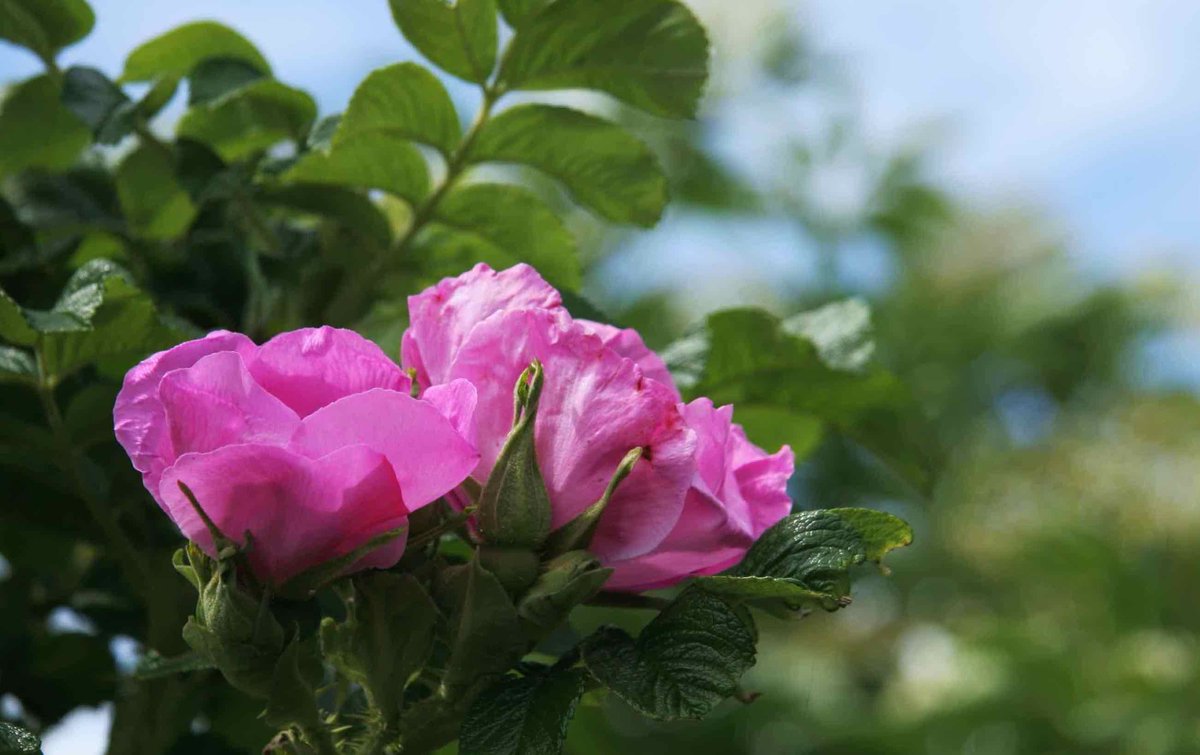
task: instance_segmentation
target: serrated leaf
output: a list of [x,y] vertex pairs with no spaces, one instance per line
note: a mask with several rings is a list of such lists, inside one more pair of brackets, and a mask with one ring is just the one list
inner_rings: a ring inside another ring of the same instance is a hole
[[39,76],[21,83],[10,89],[0,108],[0,177],[30,168],[41,168],[52,171],[63,170],[70,166],[91,141],[91,136],[87,127],[61,103],[59,86],[48,76]]
[[133,678],[141,680],[145,680],[171,676],[183,673],[206,670],[215,668],[211,661],[205,658],[195,651],[190,651],[177,656],[165,657],[152,650],[140,658],[133,672]]
[[317,215],[338,223],[354,232],[362,235],[381,247],[388,247],[392,242],[392,229],[387,217],[379,207],[364,193],[343,187],[330,185],[299,184],[262,189],[257,195],[258,200],[265,204],[281,206]]
[[313,150],[306,154],[281,177],[285,182],[325,184],[381,189],[414,204],[423,200],[429,191],[428,167],[423,156],[409,141],[381,132],[373,132],[335,141],[329,151]]
[[603,91],[631,105],[663,117],[694,117],[707,76],[708,41],[703,27],[688,8],[675,0],[558,0],[523,23],[507,51],[497,80],[502,88],[522,90],[589,89]]
[[460,755],[557,755],[563,751],[568,728],[576,706],[587,685],[587,672],[576,668],[533,673],[522,677],[507,677],[484,689],[476,698],[463,720],[459,745]]
[[57,51],[82,39],[93,29],[95,22],[94,12],[85,0],[0,0],[0,38],[31,50],[44,59],[51,59]]
[[403,34],[424,56],[444,70],[462,79],[476,83],[486,82],[495,65],[498,41],[497,12],[494,0],[388,0],[393,18]]
[[461,137],[461,129],[456,111],[448,94],[439,80],[422,66],[412,63],[399,63],[372,72],[356,89],[334,137],[334,142],[356,140],[367,134],[382,133],[427,144],[448,156],[455,150]]
[[123,212],[136,235],[153,240],[171,240],[182,234],[195,218],[197,210],[189,196],[176,179],[174,158],[168,151],[155,144],[145,144],[130,152],[117,167],[115,174],[116,188]]
[[649,227],[657,222],[667,202],[667,183],[656,159],[647,147],[621,127],[603,119],[568,108],[537,104],[516,106],[499,114],[483,127],[469,153],[468,160],[475,163],[494,162],[522,164],[535,168],[560,182],[576,201],[609,220]]
[[[766,531],[747,553],[742,562],[728,572],[729,577],[752,577],[784,580],[804,589],[827,596],[825,607],[831,610],[841,604],[849,591],[849,569],[868,560],[878,561],[889,551],[912,543],[912,531],[908,524],[891,514],[865,509],[845,508],[802,512],[788,516]],[[769,587],[758,580],[744,584],[752,597]],[[738,583],[726,580],[719,589],[732,590]],[[700,579],[702,586],[710,579],[722,582],[717,578]],[[784,586],[774,585],[782,591]]]
[[468,564],[458,568],[448,578],[447,590],[451,611],[451,626],[455,627],[450,655],[442,683],[453,696],[490,676],[502,674],[525,653],[525,644],[516,610],[507,592],[496,576],[484,568],[476,558]]
[[542,9],[551,4],[552,0],[498,0],[498,6],[505,19],[514,29],[518,29],[529,19]]
[[35,734],[13,724],[0,721],[0,755],[25,755],[41,752],[41,740]]
[[189,79],[189,106],[201,105],[218,99],[238,89],[266,77],[266,73],[256,65],[240,59],[223,57],[204,59],[192,69]]
[[176,131],[178,137],[192,139],[208,144],[226,161],[234,162],[255,152],[266,149],[283,140],[303,141],[316,117],[316,103],[309,94],[271,79],[264,79],[239,89],[225,97],[203,106],[190,109],[181,120]]
[[90,128],[96,141],[103,144],[115,144],[131,132],[134,124],[136,106],[124,92],[101,72],[93,68],[81,66],[75,66],[68,69],[64,75],[61,95],[63,105]]
[[475,184],[456,188],[448,193],[437,208],[433,224],[419,241],[419,246],[429,250],[436,261],[452,260],[451,266],[465,267],[478,261],[486,262],[497,269],[503,269],[519,262],[529,262],[553,285],[560,289],[579,290],[582,277],[580,260],[574,239],[557,215],[535,195],[521,187],[495,184]]
[[627,703],[647,716],[661,720],[702,717],[720,702],[736,693],[741,675],[754,664],[756,637],[751,625],[720,597],[696,588],[688,588],[671,602],[667,608],[644,628],[636,640],[620,629],[610,627],[601,629],[583,644],[583,660],[593,676]]
[[155,80],[163,77],[177,80],[186,76],[202,61],[214,58],[234,59],[246,62],[265,74],[269,74],[271,69],[267,61],[252,43],[233,29],[213,21],[202,21],[183,25],[150,40],[135,49],[126,59],[121,79],[126,82]]

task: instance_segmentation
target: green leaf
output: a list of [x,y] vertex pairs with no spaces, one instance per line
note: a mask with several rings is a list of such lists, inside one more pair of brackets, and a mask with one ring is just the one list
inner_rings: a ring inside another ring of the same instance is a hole
[[531,636],[537,639],[559,627],[568,617],[573,608],[594,596],[601,588],[611,574],[613,569],[604,568],[596,558],[585,551],[576,550],[563,553],[544,563],[536,581],[521,597],[517,605],[517,613],[529,630]]
[[476,558],[467,565],[458,567],[448,577],[446,590],[451,612],[451,626],[455,627],[450,656],[443,679],[444,686],[455,696],[486,677],[502,674],[524,655],[525,644],[516,610],[506,590],[497,577],[483,567]]
[[495,65],[498,41],[497,12],[494,0],[388,0],[393,18],[403,34],[424,56],[444,70],[462,79],[476,83],[486,82]]
[[190,74],[195,67],[204,60],[218,58],[239,60],[249,64],[264,74],[269,74],[271,69],[267,61],[253,44],[239,33],[221,24],[209,20],[182,25],[139,46],[127,57],[121,78],[123,82],[148,81],[163,78],[178,80]]
[[38,736],[16,725],[0,721],[0,755],[22,755],[41,752],[41,741]]
[[68,282],[54,307],[48,311],[23,309],[6,296],[0,295],[0,336],[19,345],[36,345],[42,357],[42,365],[47,375],[56,380],[88,364],[103,361],[118,368],[126,368],[148,353],[177,343],[187,335],[159,317],[151,297],[134,287],[127,273],[109,260],[93,260],[77,270]]
[[703,27],[687,7],[675,0],[558,0],[521,25],[504,58],[498,78],[501,87],[520,90],[589,89],[603,91],[627,103],[657,115],[669,117],[694,117],[707,75],[708,41]]
[[184,233],[196,216],[197,209],[176,179],[174,158],[168,151],[155,144],[146,144],[135,149],[122,160],[115,172],[116,187],[121,206],[129,224],[137,235],[154,240],[171,240]]
[[521,28],[528,19],[553,2],[553,0],[498,0],[499,9],[510,26],[516,29]]
[[[796,416],[810,416],[848,436],[885,461],[920,490],[928,490],[931,466],[917,429],[922,425],[909,391],[894,375],[870,363],[869,315],[864,304],[851,299],[783,320],[756,308],[726,310],[710,315],[704,327],[672,344],[662,353],[680,388],[689,397],[705,395],[720,403],[778,409],[780,423]],[[790,432],[789,428],[779,427],[776,436]]]
[[413,204],[421,202],[429,193],[429,174],[425,159],[409,141],[381,132],[373,132],[335,141],[330,151],[314,150],[306,154],[281,177],[285,182],[327,184],[384,190]]
[[410,680],[426,663],[433,648],[437,609],[427,592],[412,575],[374,572],[356,577],[353,582],[353,597],[347,601],[347,619],[340,624],[327,617],[321,624],[321,641],[324,655],[347,679],[362,686],[374,707],[391,723],[399,717],[404,690]]
[[560,181],[574,199],[608,220],[650,227],[657,222],[667,202],[667,183],[655,157],[645,145],[619,126],[591,115],[567,108],[530,103],[501,112],[484,126],[468,155],[469,161],[515,163],[533,167]]
[[459,745],[460,755],[556,755],[563,751],[568,728],[578,701],[587,688],[587,672],[576,668],[533,673],[522,677],[509,676],[484,689],[476,698],[463,720]]
[[805,458],[815,450],[824,436],[824,424],[817,418],[808,414],[793,412],[779,406],[751,404],[738,404],[734,411],[734,421],[742,426],[750,440],[763,448],[776,449],[786,444],[791,448],[797,461]]
[[92,140],[88,128],[61,103],[59,86],[48,76],[39,76],[21,83],[9,90],[0,108],[0,177],[31,168],[40,168],[55,172],[68,168]]
[[741,675],[755,663],[755,638],[751,625],[721,598],[699,589],[689,588],[675,598],[667,608],[644,628],[636,641],[620,628],[604,627],[587,639],[583,646],[583,660],[594,677],[627,703],[647,716],[661,720],[703,717],[718,703],[736,693]]
[[283,650],[276,663],[270,686],[269,698],[264,717],[270,725],[280,728],[295,725],[314,728],[320,726],[320,712],[315,701],[316,689],[321,680],[322,672],[321,660],[314,643],[311,639],[301,640],[298,632]]
[[177,675],[178,674],[211,669],[215,667],[211,661],[195,651],[190,651],[174,657],[164,657],[152,649],[139,660],[133,672],[133,678],[141,680],[145,680]]
[[334,137],[334,142],[354,140],[368,134],[383,133],[428,144],[448,156],[456,149],[461,138],[461,129],[456,111],[448,94],[439,80],[422,66],[412,63],[399,63],[372,72],[356,89]]
[[578,290],[582,281],[581,263],[574,239],[557,215],[535,195],[521,187],[497,184],[474,184],[456,188],[447,194],[437,208],[433,221],[418,241],[418,246],[429,250],[431,259],[437,259],[439,269],[465,268],[476,262],[485,262],[497,269],[503,269],[519,262],[529,262],[552,284],[559,289]]
[[297,184],[263,189],[256,195],[258,200],[266,204],[286,207],[319,216],[338,223],[381,247],[389,247],[393,240],[392,228],[385,213],[364,193],[338,186],[306,184]]
[[136,106],[120,88],[99,71],[89,67],[75,66],[67,70],[64,75],[61,97],[64,105],[91,129],[96,141],[103,144],[116,144],[133,130]]
[[211,58],[202,61],[195,66],[189,78],[189,106],[201,105],[218,99],[240,88],[266,77],[266,73],[254,64],[235,58]]
[[190,109],[177,126],[177,136],[207,143],[226,161],[233,162],[287,139],[301,143],[316,117],[316,103],[309,94],[271,79],[264,79],[239,89],[227,96],[203,106]]
[[37,384],[37,373],[36,364],[32,355],[20,349],[6,346],[0,346],[0,383],[13,382],[31,384]]
[[31,50],[44,60],[51,60],[57,51],[82,39],[90,33],[95,23],[95,14],[85,0],[0,0],[0,38]]
[[850,568],[869,560],[879,562],[888,551],[911,544],[912,532],[908,524],[891,514],[865,509],[844,508],[801,512],[788,516],[768,530],[750,549],[742,561],[725,575],[701,578],[697,582],[706,589],[769,609],[798,610],[817,603],[831,611],[848,603]]

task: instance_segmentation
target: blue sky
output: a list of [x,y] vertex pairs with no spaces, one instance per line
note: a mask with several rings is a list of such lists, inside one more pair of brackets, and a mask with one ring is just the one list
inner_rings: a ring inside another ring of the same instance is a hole
[[[1192,0],[737,0],[694,0],[694,5],[713,31],[717,53],[717,87],[737,91],[740,51],[768,28],[774,13],[790,14],[848,75],[858,113],[870,138],[879,145],[902,144],[933,128],[940,135],[932,169],[944,184],[984,204],[1017,200],[1045,208],[1069,239],[1083,267],[1096,276],[1117,276],[1166,265],[1194,277],[1200,264],[1200,5]],[[91,37],[64,55],[65,62],[86,62],[116,76],[127,51],[145,39],[198,16],[217,19],[240,29],[259,44],[284,80],[312,91],[325,112],[339,111],[367,70],[414,54],[393,28],[384,0],[207,0],[202,4],[165,0],[91,0],[100,21]],[[732,267],[750,275],[794,282],[812,274],[811,265],[793,249],[796,240],[780,227],[704,222],[674,215],[661,228],[635,240],[639,260],[607,270],[609,286],[679,284],[683,275],[707,279],[710,289],[738,298],[737,276],[724,275]],[[770,160],[769,139],[779,117],[803,118],[802,107],[751,93],[732,110],[713,112],[721,148],[752,167],[756,158]],[[47,742],[47,755],[99,753],[104,714],[80,714]],[[1193,335],[1159,345],[1153,359],[1170,371],[1200,353],[1200,340]],[[35,74],[38,64],[25,53],[0,48],[0,81]],[[693,263],[683,270],[669,251],[686,248]],[[863,269],[871,271],[870,249],[864,249]]]

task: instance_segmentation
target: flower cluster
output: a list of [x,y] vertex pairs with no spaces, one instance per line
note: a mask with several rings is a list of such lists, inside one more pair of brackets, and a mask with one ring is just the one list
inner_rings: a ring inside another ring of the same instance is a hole
[[[498,272],[482,264],[409,299],[410,325],[401,342],[402,370],[381,349],[352,332],[325,327],[283,333],[259,347],[242,335],[219,331],[152,356],[129,372],[114,409],[116,433],[152,495],[188,538],[213,554],[212,536],[179,484],[184,483],[219,530],[239,543],[253,540],[247,556],[258,578],[279,585],[303,571],[350,554],[381,535],[404,527],[410,513],[440,498],[464,508],[503,461],[514,427],[514,388],[531,364],[539,365],[541,378],[532,425],[532,446],[549,505],[549,529],[559,530],[605,502],[586,547],[611,572],[604,589],[634,592],[668,586],[690,576],[717,573],[737,562],[754,541],[791,509],[785,486],[794,466],[790,448],[769,454],[748,441],[729,406],[717,408],[705,397],[684,404],[666,368],[636,332],[571,317],[554,289],[526,264]],[[348,570],[391,567],[403,554],[403,536],[349,564]],[[641,450],[627,475],[610,491],[614,475],[635,448]]]

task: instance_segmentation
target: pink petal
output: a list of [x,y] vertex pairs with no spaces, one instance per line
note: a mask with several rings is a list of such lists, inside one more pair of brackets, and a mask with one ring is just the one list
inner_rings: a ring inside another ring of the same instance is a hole
[[482,459],[474,477],[482,483],[490,472],[512,422],[512,391],[516,379],[535,357],[544,364],[545,379],[535,432],[539,462],[553,505],[552,526],[561,526],[599,499],[623,456],[634,447],[646,447],[649,452],[620,486],[598,528],[592,549],[603,558],[628,558],[648,551],[668,534],[682,511],[684,496],[694,472],[694,434],[687,428],[671,390],[655,381],[645,379],[634,363],[602,345],[600,338],[571,323],[560,311],[524,310],[497,314],[476,326],[451,366],[451,377],[469,379],[480,392],[476,415]]
[[[314,461],[277,446],[235,445],[200,454],[185,454],[163,474],[159,493],[167,510],[183,533],[211,555],[215,552],[209,532],[177,486],[180,480],[187,484],[211,519],[226,536],[244,545],[247,531],[253,538],[248,560],[258,578],[276,587],[305,570],[352,552],[374,537],[404,525],[406,511],[399,486],[385,457],[363,446],[349,446]],[[373,553],[370,562],[354,565],[390,566],[401,555],[393,545],[384,557]]]
[[[310,457],[319,457],[351,444],[362,444],[384,455],[392,465],[410,512],[435,500],[461,483],[477,464],[480,455],[433,403],[413,398],[406,392],[374,389],[340,399],[306,417],[292,441],[291,449]],[[471,399],[464,389],[458,397],[463,401]]]
[[282,333],[261,346],[255,359],[248,362],[248,367],[257,382],[303,417],[341,398],[374,388],[407,392],[412,384],[409,376],[375,344],[352,331],[325,326],[320,328],[308,328]]
[[201,358],[217,352],[233,351],[248,359],[257,348],[251,340],[243,335],[226,331],[215,331],[202,338],[188,341],[149,357],[127,372],[114,406],[114,428],[117,439],[129,456],[134,467],[141,472],[147,489],[157,498],[158,484],[162,470],[174,462],[175,456],[171,449],[164,411],[159,399],[158,384],[163,375],[173,370],[192,366]]
[[448,278],[417,295],[409,297],[410,326],[402,340],[402,361],[406,367],[415,368],[423,386],[448,382],[450,367],[458,350],[467,339],[474,327],[497,312],[522,309],[546,309],[561,310],[561,297],[531,266],[522,263],[499,273],[481,262],[471,270],[455,278]]
[[450,421],[460,435],[472,446],[476,445],[477,434],[475,420],[475,414],[478,398],[477,389],[467,380],[455,380],[447,384],[433,386],[425,390],[421,398],[431,404]]
[[587,330],[599,336],[605,345],[625,357],[635,362],[646,378],[654,380],[669,388],[675,395],[677,401],[681,399],[672,377],[663,360],[654,352],[648,348],[639,333],[631,328],[623,329],[607,324],[579,319],[574,320]]
[[159,396],[165,411],[170,440],[176,456],[191,452],[207,452],[226,445],[249,443],[285,445],[299,426],[300,420],[292,410],[257,384],[250,375],[240,355],[235,352],[219,352],[202,358],[192,366],[167,373],[159,384]]

